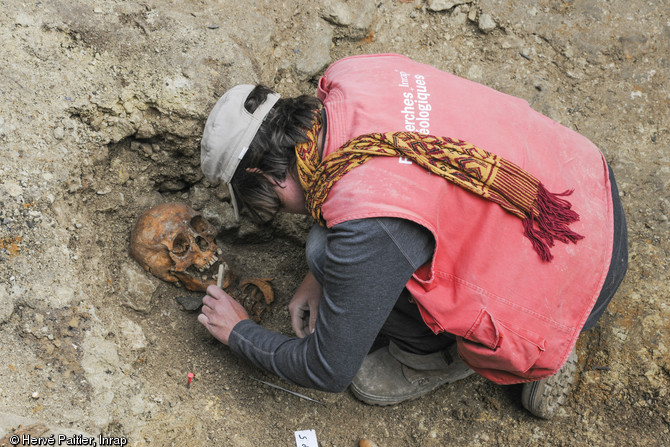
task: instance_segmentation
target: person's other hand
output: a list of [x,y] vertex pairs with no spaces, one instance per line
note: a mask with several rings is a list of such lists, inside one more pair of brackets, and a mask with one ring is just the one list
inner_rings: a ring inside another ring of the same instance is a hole
[[227,345],[231,331],[237,323],[245,319],[249,319],[248,314],[241,304],[236,301],[229,295],[220,288],[214,285],[210,285],[207,289],[207,294],[203,299],[202,313],[198,317],[198,321],[203,324],[212,335],[221,342]]
[[292,328],[298,337],[302,338],[314,331],[319,304],[322,296],[322,286],[316,279],[311,272],[309,272],[296,292],[288,306],[291,317]]

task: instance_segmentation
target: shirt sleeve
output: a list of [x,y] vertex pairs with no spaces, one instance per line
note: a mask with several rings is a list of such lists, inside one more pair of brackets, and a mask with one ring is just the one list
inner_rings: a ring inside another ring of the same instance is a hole
[[371,218],[351,221],[337,225],[328,231],[324,264],[323,295],[319,308],[314,332],[301,339],[272,332],[249,320],[242,321],[235,326],[229,339],[230,348],[256,365],[290,382],[306,387],[335,392],[344,391],[354,377],[406,284],[416,269],[432,258],[434,242],[430,232],[414,222],[393,218]]

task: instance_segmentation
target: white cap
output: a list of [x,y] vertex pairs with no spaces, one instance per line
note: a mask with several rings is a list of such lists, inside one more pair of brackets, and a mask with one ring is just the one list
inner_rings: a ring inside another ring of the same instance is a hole
[[210,113],[204,128],[201,144],[201,169],[205,176],[212,182],[223,181],[227,184],[231,195],[231,201],[237,218],[239,218],[239,211],[237,203],[231,184],[232,178],[239,164],[247,151],[261,124],[281,95],[274,93],[269,94],[264,102],[258,106],[253,115],[244,108],[245,101],[255,86],[248,83],[231,88],[219,99]]

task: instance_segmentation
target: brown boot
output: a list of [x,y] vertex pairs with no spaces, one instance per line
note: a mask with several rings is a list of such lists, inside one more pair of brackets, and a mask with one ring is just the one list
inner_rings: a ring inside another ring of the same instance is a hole
[[450,383],[463,379],[474,373],[458,356],[455,343],[446,351],[423,355],[413,354],[402,350],[392,342],[389,345],[374,352],[366,357],[359,371],[353,380],[350,388],[355,397],[364,402],[371,405],[392,405],[416,398],[430,391],[443,384]]

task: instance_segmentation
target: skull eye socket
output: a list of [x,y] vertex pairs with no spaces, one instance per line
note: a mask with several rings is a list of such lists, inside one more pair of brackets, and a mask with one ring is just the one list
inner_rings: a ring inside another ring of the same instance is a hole
[[200,250],[204,251],[208,249],[210,245],[208,241],[204,238],[200,236],[199,235],[196,239],[196,242]]
[[190,244],[187,236],[182,233],[179,233],[174,240],[172,250],[173,253],[178,255],[187,252],[190,247]]

